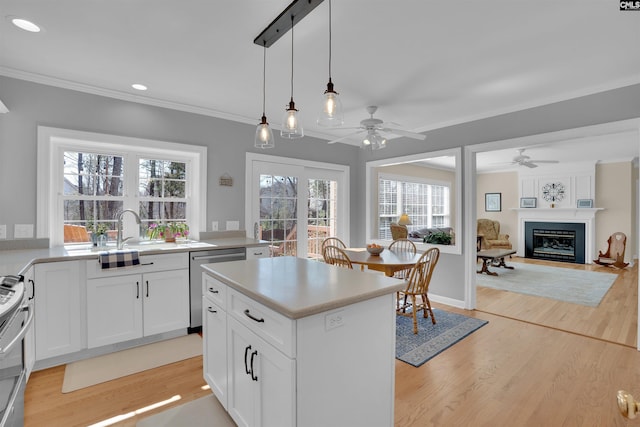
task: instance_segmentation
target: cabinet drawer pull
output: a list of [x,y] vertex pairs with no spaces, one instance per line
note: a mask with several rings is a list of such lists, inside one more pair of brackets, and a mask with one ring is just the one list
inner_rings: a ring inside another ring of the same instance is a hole
[[254,374],[254,358],[257,354],[259,352],[255,351],[251,353],[250,366],[251,370],[250,374],[253,381],[258,381],[258,377],[255,375]]
[[247,308],[244,312],[245,315],[251,319],[255,321],[260,323],[264,323],[265,322],[264,318],[261,318],[259,319],[250,314],[250,310],[248,309]]
[[208,307],[208,311],[211,313],[217,313],[217,310],[214,310],[213,307]]
[[31,284],[32,288],[32,296],[27,299],[32,300],[35,298],[35,284],[34,280],[30,279],[29,280],[28,282]]
[[248,352],[251,348],[251,346],[250,345],[245,348],[244,357],[245,370],[246,374],[251,374],[251,372],[248,367],[247,358]]
[[218,294],[220,292],[217,290],[213,290],[215,289],[211,287],[207,290],[210,292],[214,294]]

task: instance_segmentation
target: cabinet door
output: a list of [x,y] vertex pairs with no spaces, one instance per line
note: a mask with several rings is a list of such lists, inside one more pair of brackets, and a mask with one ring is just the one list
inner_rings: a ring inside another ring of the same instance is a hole
[[74,352],[82,349],[81,325],[83,321],[81,314],[80,269],[80,261],[67,261],[63,262],[35,264],[35,323],[36,345],[36,360],[41,360]]
[[142,337],[142,297],[143,293],[142,274],[93,279],[87,280],[87,313],[88,347],[92,348]]
[[286,356],[231,317],[228,320],[229,356],[228,412],[239,426],[287,427],[295,425],[295,361]]
[[204,377],[211,389],[225,409],[227,409],[227,315],[225,311],[205,297],[203,297],[203,324],[204,356],[203,361]]
[[[31,326],[25,335],[24,340],[24,356],[27,380],[31,373],[35,363],[35,327],[33,321]],[[25,292],[32,310],[34,309],[34,288],[35,284],[34,277],[34,268],[30,267],[24,275]]]
[[143,313],[144,336],[152,335],[188,327],[190,322],[189,303],[189,274],[188,269],[149,273],[143,274],[143,292],[144,296]]

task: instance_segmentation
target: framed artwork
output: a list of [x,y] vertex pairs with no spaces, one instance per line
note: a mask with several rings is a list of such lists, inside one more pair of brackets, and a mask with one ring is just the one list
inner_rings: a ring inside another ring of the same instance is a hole
[[485,212],[501,212],[501,193],[485,193]]
[[591,199],[578,199],[577,202],[577,208],[593,208],[593,200]]
[[522,197],[524,198],[520,198],[520,208],[536,208],[537,204],[537,199],[534,197]]

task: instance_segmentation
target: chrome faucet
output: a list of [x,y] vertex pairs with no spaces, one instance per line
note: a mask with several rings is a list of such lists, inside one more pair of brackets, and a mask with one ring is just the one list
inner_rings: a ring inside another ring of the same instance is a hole
[[130,209],[126,209],[117,214],[117,249],[119,250],[123,249],[124,244],[130,237],[123,239],[122,234],[123,223],[122,219],[125,213],[128,212],[132,213],[135,216],[137,224],[141,224],[141,220],[138,214],[134,210]]

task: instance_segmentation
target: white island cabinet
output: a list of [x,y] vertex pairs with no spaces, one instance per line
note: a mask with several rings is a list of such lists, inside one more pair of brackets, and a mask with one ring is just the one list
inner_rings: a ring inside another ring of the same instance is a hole
[[278,257],[204,265],[203,297],[204,377],[221,403],[239,426],[393,426],[393,416],[395,364],[395,318],[393,294],[404,287],[403,282],[377,273],[354,271],[294,257]]

